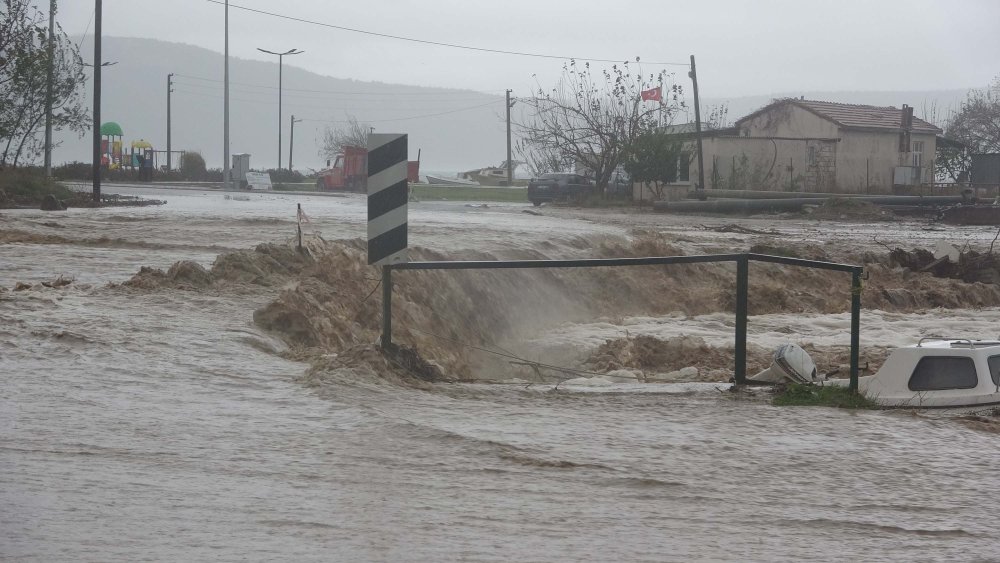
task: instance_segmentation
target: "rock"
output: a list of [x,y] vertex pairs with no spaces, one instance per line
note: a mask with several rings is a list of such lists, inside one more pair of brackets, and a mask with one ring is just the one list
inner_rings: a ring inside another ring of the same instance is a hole
[[52,194],[47,194],[43,199],[41,204],[40,209],[44,211],[60,211],[66,209],[65,205]]

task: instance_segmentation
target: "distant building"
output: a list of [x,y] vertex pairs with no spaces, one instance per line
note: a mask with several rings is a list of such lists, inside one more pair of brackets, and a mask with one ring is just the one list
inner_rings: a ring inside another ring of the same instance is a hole
[[[702,132],[706,188],[800,192],[862,193],[891,193],[894,186],[913,185],[933,181],[936,136],[942,132],[938,127],[914,117],[909,128],[909,143],[903,148],[904,110],[892,107],[879,107],[797,99],[782,99],[740,119],[730,128]],[[668,132],[684,137],[686,149],[678,164],[678,174],[670,192],[673,196],[685,193],[698,182],[698,173],[693,124],[672,125]],[[649,192],[640,193],[641,187],[634,195],[648,199]]]

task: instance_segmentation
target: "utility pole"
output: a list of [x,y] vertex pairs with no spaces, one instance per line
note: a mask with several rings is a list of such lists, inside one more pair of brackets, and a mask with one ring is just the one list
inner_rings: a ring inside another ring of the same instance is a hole
[[229,1],[225,0],[225,37],[224,41],[225,45],[224,50],[224,140],[223,185],[224,189],[230,189],[231,185],[230,174],[231,176],[230,163],[230,138],[229,115],[229,44],[228,27]]
[[52,122],[53,104],[54,60],[55,48],[54,50],[55,36],[55,16],[57,8],[57,4],[56,0],[50,0],[49,25],[47,51],[48,68],[47,73],[46,108],[45,131],[44,160],[44,172],[46,177],[52,177]]
[[295,119],[294,114],[292,114],[290,122],[290,138],[289,151],[288,168],[290,172],[293,170],[293,158],[294,136],[294,126],[296,122],[301,122],[303,119]]
[[281,170],[282,146],[282,91],[283,57],[287,55],[296,55],[305,52],[294,48],[282,53],[267,50],[259,48],[257,50],[268,54],[277,55],[279,58],[279,96],[278,129],[278,158],[277,169]]
[[692,80],[695,106],[696,133],[697,141],[697,154],[699,173],[699,184],[696,191],[703,197],[705,185],[702,132],[700,116],[700,108],[696,68],[694,55],[690,55],[691,66],[689,75]]
[[173,73],[169,73],[167,77],[167,153],[166,168],[169,173],[171,169],[171,159],[172,155],[171,148],[171,105],[172,81]]
[[93,201],[99,205],[101,200],[101,139],[101,78],[102,60],[101,56],[102,14],[102,0],[95,0],[95,19],[94,60],[93,64],[94,72],[93,117],[93,161],[92,165],[93,183]]
[[511,94],[512,90],[508,89],[506,91],[506,129],[507,151],[507,158],[506,162],[507,172],[507,185],[512,187],[513,183],[512,145],[511,147],[511,109],[513,105],[511,101]]

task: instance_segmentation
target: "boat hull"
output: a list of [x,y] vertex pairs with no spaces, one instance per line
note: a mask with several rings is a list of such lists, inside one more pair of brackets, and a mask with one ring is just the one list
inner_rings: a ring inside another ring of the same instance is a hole
[[473,187],[481,185],[471,181],[462,180],[454,178],[444,178],[431,175],[425,175],[428,184],[446,185],[463,186],[468,186]]

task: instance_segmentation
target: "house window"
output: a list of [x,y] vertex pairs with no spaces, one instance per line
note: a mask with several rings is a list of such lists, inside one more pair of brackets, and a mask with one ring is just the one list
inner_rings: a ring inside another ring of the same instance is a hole
[[678,168],[678,181],[683,182],[688,182],[690,179],[690,154],[682,152],[679,157]]
[[908,383],[908,388],[912,391],[927,391],[961,389],[970,389],[978,386],[978,380],[975,365],[972,358],[964,357],[946,356],[948,357],[924,357],[918,363],[912,374]]
[[816,148],[811,145],[808,149],[807,160],[807,164],[811,166],[816,164]]
[[914,141],[911,148],[912,156],[912,164],[914,167],[918,167],[922,166],[922,157],[924,145],[924,141]]

